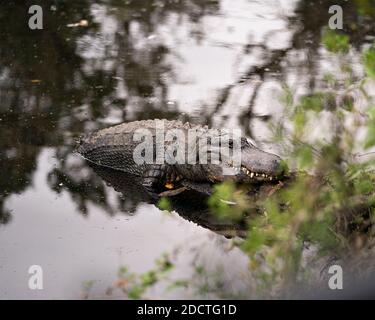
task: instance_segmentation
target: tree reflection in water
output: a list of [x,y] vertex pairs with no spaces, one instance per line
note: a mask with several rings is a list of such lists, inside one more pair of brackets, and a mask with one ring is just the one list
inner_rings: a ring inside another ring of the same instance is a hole
[[[364,44],[374,40],[374,11],[362,1],[297,1],[294,12],[286,12],[283,17],[285,31],[290,33],[290,38],[279,47],[272,47],[274,33],[267,35],[262,42],[249,41],[241,47],[238,60],[245,60],[257,53],[261,58],[244,72],[238,72],[235,82],[219,88],[211,100],[199,105],[186,107],[168,99],[171,87],[174,83],[186,81],[182,79],[175,62],[182,58],[174,45],[180,42],[178,34],[165,38],[158,36],[162,29],[175,24],[175,28],[185,28],[190,38],[198,44],[212,40],[203,27],[205,17],[217,17],[224,20],[227,13],[221,10],[224,0],[186,0],[170,1],[142,0],[124,1],[114,0],[53,1],[51,7],[40,1],[44,11],[44,29],[40,31],[30,31],[25,22],[30,17],[25,9],[39,1],[7,1],[0,12],[0,166],[2,177],[0,181],[0,223],[5,224],[11,220],[11,215],[6,206],[6,200],[10,195],[24,192],[31,185],[36,167],[38,154],[45,147],[53,147],[60,164],[50,172],[47,180],[51,189],[57,192],[67,191],[82,213],[88,214],[87,205],[90,201],[112,215],[116,210],[108,201],[108,192],[101,179],[90,170],[85,163],[72,154],[77,137],[81,134],[114,123],[151,118],[184,119],[223,127],[229,121],[224,110],[229,105],[241,127],[247,135],[254,137],[251,124],[254,119],[267,120],[267,116],[256,111],[259,95],[267,82],[275,81],[281,85],[291,78],[299,79],[307,92],[312,92],[318,87],[322,72],[319,62],[323,59],[320,49],[322,30],[327,24],[329,5],[336,4],[343,6],[346,17],[345,32],[349,34],[355,54]],[[245,105],[232,106],[233,97],[242,91],[252,91]],[[67,24],[85,19],[89,21],[88,27],[67,28]],[[126,209],[126,201],[118,194],[118,202]],[[236,46],[230,38],[224,46]],[[250,35],[256,35],[257,30],[248,30]]]

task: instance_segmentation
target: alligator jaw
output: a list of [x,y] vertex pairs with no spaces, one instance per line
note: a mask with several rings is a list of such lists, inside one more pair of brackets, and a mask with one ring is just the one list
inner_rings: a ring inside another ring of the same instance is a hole
[[247,183],[251,184],[256,183],[264,183],[266,182],[271,183],[280,181],[285,176],[286,168],[279,156],[263,151],[248,143],[241,148],[241,167],[234,167],[233,161],[229,161],[228,165],[233,171],[234,175],[232,179],[240,183]]
[[256,172],[250,170],[243,166],[239,168],[234,169],[236,174],[236,178],[237,176],[239,180],[245,180],[248,182],[255,182],[253,183],[260,182],[270,182],[277,181],[281,179],[281,176],[277,174],[273,174]]

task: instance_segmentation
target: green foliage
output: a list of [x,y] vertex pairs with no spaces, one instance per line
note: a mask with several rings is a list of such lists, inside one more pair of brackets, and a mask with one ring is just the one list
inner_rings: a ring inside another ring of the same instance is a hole
[[160,210],[169,211],[169,213],[172,209],[171,203],[170,202],[168,198],[164,197],[162,197],[159,201],[157,205]]
[[289,87],[285,85],[283,87],[283,93],[284,93],[281,97],[281,102],[287,107],[292,107],[294,103],[294,95],[290,87]]
[[367,135],[365,142],[365,148],[367,149],[371,147],[375,146],[375,108],[373,105],[368,111],[368,116]]
[[[293,90],[285,86],[281,100],[285,105],[285,113],[293,128],[289,130],[281,124],[275,126],[275,134],[282,135],[282,139],[276,136],[275,141],[283,141],[288,136],[291,142],[288,152],[292,161],[289,165],[296,168],[297,174],[295,178],[257,202],[259,214],[248,221],[249,228],[247,238],[239,247],[248,255],[252,271],[260,281],[258,289],[263,292],[269,292],[271,288],[287,286],[290,281],[296,282],[305,271],[302,266],[302,253],[303,243],[307,242],[317,247],[319,255],[332,252],[338,255],[348,255],[356,249],[349,244],[357,242],[352,239],[359,235],[351,230],[366,230],[365,226],[369,224],[368,212],[374,212],[375,198],[375,173],[372,173],[374,162],[359,162],[354,155],[355,144],[353,138],[361,128],[367,127],[367,137],[364,143],[366,149],[375,146],[375,111],[371,98],[364,88],[362,79],[357,83],[353,83],[351,67],[343,61],[342,70],[347,79],[338,81],[332,73],[323,78],[329,89],[313,93],[296,99],[293,94]],[[328,111],[330,115],[332,133],[331,138],[311,143],[308,139],[310,121],[325,116]],[[235,205],[230,206],[217,203],[219,199],[232,200],[237,188],[230,186],[218,186],[216,192],[210,200],[212,210],[222,216],[237,210]],[[329,51],[343,54],[349,51],[349,40],[347,36],[328,30],[324,33],[323,42]],[[355,101],[349,93],[355,86],[369,103],[366,118],[361,110],[357,109]],[[375,53],[370,49],[364,53],[364,66],[369,76],[375,78]],[[357,118],[361,118],[364,125],[347,126],[345,121],[348,114]],[[335,93],[335,87],[340,83],[345,86],[341,97]],[[237,212],[246,212],[246,208],[242,208]]]
[[335,76],[331,73],[326,73],[323,78],[323,81],[329,85],[330,87],[334,87],[337,83],[337,80]]
[[264,230],[260,230],[259,227],[253,226],[250,230],[250,231],[248,235],[247,241],[241,246],[243,250],[249,254],[254,254],[258,252],[262,247],[266,243],[267,237],[264,232]]
[[158,261],[157,259],[155,268],[144,273],[140,274],[130,272],[126,266],[119,267],[118,275],[117,288],[121,290],[131,299],[141,299],[144,295],[146,291],[158,282],[167,276],[169,272],[173,269],[173,265],[168,256],[169,255],[163,255]]
[[189,285],[189,281],[187,280],[179,279],[174,281],[168,286],[167,291],[172,290],[183,287],[184,288],[188,287]]
[[363,54],[363,62],[365,70],[368,76],[372,78],[373,79],[375,79],[375,47],[373,46],[365,51]]
[[355,3],[357,7],[357,9],[360,15],[365,16],[371,17],[375,17],[375,9],[374,5],[373,0],[354,0]]
[[335,97],[334,93],[327,91],[329,92],[318,92],[310,95],[304,96],[301,97],[298,105],[296,109],[296,111],[298,111],[305,112],[310,110],[316,112],[321,112],[323,109],[331,111],[335,109],[336,105]]
[[230,182],[228,182],[215,186],[213,195],[209,198],[208,203],[209,208],[213,212],[221,219],[236,220],[240,220],[243,216],[243,215],[250,206],[244,193],[240,190],[238,190],[234,184]]
[[312,150],[310,146],[306,144],[299,146],[295,151],[295,155],[298,163],[298,167],[301,169],[306,169],[311,167],[314,161],[313,154]]
[[326,28],[323,32],[322,41],[327,50],[333,53],[346,53],[348,52],[350,47],[349,42],[349,36],[345,35],[333,30]]
[[316,94],[309,96],[303,96],[300,100],[300,107],[303,111],[307,112],[305,111],[311,110],[317,112],[321,111],[323,106],[324,106],[323,102],[324,96],[322,93],[316,93]]

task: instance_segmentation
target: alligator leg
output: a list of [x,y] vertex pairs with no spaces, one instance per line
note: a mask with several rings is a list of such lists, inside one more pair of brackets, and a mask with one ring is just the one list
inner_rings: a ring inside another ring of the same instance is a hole
[[197,182],[184,180],[184,181],[181,182],[182,185],[188,189],[197,191],[198,192],[202,194],[210,195],[213,193],[213,189],[211,184],[202,182]]
[[186,187],[182,187],[177,189],[165,191],[159,194],[160,197],[168,197],[175,196],[189,189]]
[[175,189],[165,191],[159,194],[159,196],[163,197],[167,197],[174,196],[178,195],[185,191],[189,190],[193,190],[198,192],[202,194],[211,195],[213,191],[211,185],[207,183],[206,183],[187,181],[183,180],[185,181],[181,181],[182,187]]

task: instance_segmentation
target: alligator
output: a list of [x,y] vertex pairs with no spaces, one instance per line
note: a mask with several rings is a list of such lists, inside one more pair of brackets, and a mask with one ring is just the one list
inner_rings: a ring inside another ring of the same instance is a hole
[[[286,169],[280,157],[276,155],[261,150],[251,143],[244,137],[240,137],[238,145],[241,153],[241,163],[234,168],[233,161],[222,156],[218,148],[209,148],[208,156],[209,160],[216,156],[222,160],[221,164],[216,164],[212,161],[200,161],[201,154],[199,152],[198,139],[192,145],[186,146],[188,138],[179,146],[185,148],[183,152],[196,152],[194,164],[177,162],[173,163],[158,163],[154,161],[150,163],[137,163],[134,158],[134,154],[141,142],[134,138],[138,129],[146,130],[151,134],[152,160],[156,159],[159,141],[157,139],[157,129],[162,124],[165,131],[178,129],[187,138],[190,130],[196,131],[199,137],[212,137],[212,131],[206,126],[195,125],[188,122],[161,120],[155,119],[130,122],[109,127],[89,134],[80,139],[77,151],[87,160],[97,165],[129,173],[141,177],[143,186],[149,190],[165,190],[159,195],[170,196],[178,194],[188,189],[193,189],[205,193],[209,193],[213,184],[219,183],[229,180],[242,184],[255,185],[266,183],[278,183],[286,174]],[[218,137],[228,136],[228,130],[220,129],[213,132]],[[223,165],[234,169],[232,176],[223,173]],[[228,146],[233,150],[235,143],[234,139],[228,137]],[[163,151],[170,147],[172,142],[166,142]]]

